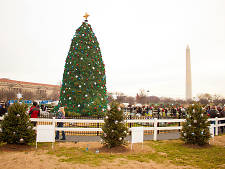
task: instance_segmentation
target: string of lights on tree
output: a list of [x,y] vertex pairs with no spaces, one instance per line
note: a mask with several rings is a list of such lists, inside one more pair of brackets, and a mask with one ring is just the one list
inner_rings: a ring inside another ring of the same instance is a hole
[[84,17],[86,18],[82,25],[77,29],[75,34],[73,37],[71,44],[65,63],[62,85],[60,93],[60,100],[59,105],[64,106],[66,111],[78,113],[82,115],[91,115],[102,114],[106,111],[107,105],[106,85],[105,66],[102,57],[98,41],[92,29],[90,24],[87,23],[87,17],[90,16],[86,13]]

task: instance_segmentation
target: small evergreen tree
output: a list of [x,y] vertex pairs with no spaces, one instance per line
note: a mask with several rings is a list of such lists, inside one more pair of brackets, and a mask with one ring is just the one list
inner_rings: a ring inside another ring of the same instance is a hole
[[123,111],[119,108],[119,104],[115,102],[112,102],[110,106],[111,108],[106,114],[104,121],[105,121],[104,125],[102,128],[103,132],[104,132],[101,136],[101,137],[103,140],[103,144],[104,144],[110,148],[126,144],[125,139],[126,135],[127,137],[128,130],[124,122],[124,116]]
[[1,122],[0,137],[0,141],[5,142],[9,144],[26,144],[31,143],[35,141],[35,132],[33,129],[33,125],[29,119],[29,117],[26,113],[26,108],[27,108],[25,104],[15,103],[9,107],[8,110],[8,114],[5,115],[3,121]]
[[181,139],[187,144],[195,144],[201,146],[209,143],[210,136],[209,127],[210,123],[208,121],[208,117],[204,110],[203,110],[201,105],[197,104],[193,105],[188,106],[186,121],[187,122],[183,123],[183,126],[181,134]]

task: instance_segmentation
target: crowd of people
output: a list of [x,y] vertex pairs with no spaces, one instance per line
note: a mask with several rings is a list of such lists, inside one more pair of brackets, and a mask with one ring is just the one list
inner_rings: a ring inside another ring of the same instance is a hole
[[[124,112],[125,112],[131,116],[144,116],[150,118],[159,118],[157,119],[164,118],[177,118],[182,119],[180,118],[185,118],[187,114],[187,108],[182,105],[158,105],[138,106],[134,106],[128,105],[130,106],[124,107]],[[206,105],[207,106],[203,106],[203,110],[205,110],[205,112],[209,117],[210,118],[214,118],[216,117],[221,118],[225,118],[225,104],[224,106]],[[33,104],[30,108],[28,112],[30,117],[32,118],[36,118],[40,117],[40,113],[41,111],[45,111],[47,110],[47,106],[43,105],[39,106],[37,102],[33,102]],[[4,115],[7,111],[7,108],[10,106],[6,103],[4,104],[0,104],[0,117]],[[65,118],[65,112],[62,106],[56,114],[56,118],[60,119]],[[63,127],[63,123],[57,123],[58,128],[59,127]],[[221,128],[221,132],[225,132],[225,128],[223,125]],[[62,132],[62,138],[64,141],[65,137],[65,133],[63,132]],[[59,134],[57,131],[56,135],[56,139],[59,139]],[[219,123],[225,123],[225,120],[220,120]],[[36,126],[36,122],[33,122],[34,126]]]
[[[151,115],[152,117],[159,118],[166,118],[170,117],[177,118],[185,118],[187,114],[187,107],[181,106],[183,105],[175,106],[171,105],[163,106],[154,105],[148,106],[133,106],[129,105],[129,106],[124,108],[125,113],[126,112],[129,112],[130,115],[134,115],[145,116]],[[225,117],[225,106],[219,106],[211,105],[213,106],[208,105],[207,106],[203,106],[203,111],[204,109],[206,114],[207,113],[210,118],[214,118],[216,117],[220,118]]]
[[[128,107],[124,107],[124,111],[129,114],[128,116],[139,116],[154,118],[159,118],[157,119],[164,118],[176,118],[181,119],[186,117],[187,113],[187,107],[185,107],[181,105],[177,105],[175,106],[171,105],[163,106],[165,105],[160,106],[156,105],[144,106],[133,106],[129,105]],[[207,105],[202,107],[204,111],[208,116],[210,118],[225,118],[225,105],[223,106]],[[221,126],[220,128],[222,133],[224,133],[225,131],[225,126]],[[225,120],[220,120],[219,122],[220,124],[224,124],[225,122]],[[215,120],[210,123],[215,124]]]
[[163,117],[167,118],[172,117],[177,118],[181,118],[185,117],[186,113],[186,109],[182,107],[169,107],[151,106],[127,106],[129,107],[125,108],[125,111],[130,113],[130,115],[146,116],[150,116],[156,118],[163,118]]
[[[40,117],[40,109],[37,103],[38,102],[33,102],[33,104],[30,109],[29,112],[29,116],[32,118],[36,118]],[[65,117],[65,112],[63,107],[60,107],[58,113],[57,111],[56,118],[59,119],[64,119]],[[61,140],[66,140],[66,136],[64,131],[62,131],[62,136]],[[57,122],[57,127],[63,127],[63,122]],[[59,138],[59,131],[56,131],[56,134],[55,139],[58,140]],[[41,110],[44,111],[45,111],[45,109],[46,107],[42,105],[41,106]],[[33,126],[36,126],[37,122],[35,121],[31,122],[35,125]]]
[[[217,118],[215,117],[221,118],[225,118],[225,105],[224,107],[218,106],[208,106],[206,110],[206,112],[210,118]],[[221,126],[220,128],[222,133],[224,133],[225,131],[225,126]],[[219,122],[220,124],[224,124],[225,122],[225,120],[220,120]],[[211,124],[215,124],[215,121],[212,121]]]

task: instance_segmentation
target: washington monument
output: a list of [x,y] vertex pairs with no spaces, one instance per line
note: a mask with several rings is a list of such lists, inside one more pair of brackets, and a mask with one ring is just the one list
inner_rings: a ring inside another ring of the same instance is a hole
[[189,45],[187,45],[186,50],[186,100],[192,99],[192,86],[191,73],[191,69],[190,54],[190,50]]

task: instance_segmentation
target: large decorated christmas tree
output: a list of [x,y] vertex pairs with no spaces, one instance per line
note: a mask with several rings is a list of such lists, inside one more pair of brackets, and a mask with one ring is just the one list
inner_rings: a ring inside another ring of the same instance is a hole
[[74,112],[78,113],[82,115],[102,115],[105,113],[107,106],[106,83],[105,68],[102,57],[98,41],[92,29],[90,24],[88,24],[87,17],[90,16],[86,13],[84,17],[86,18],[82,24],[76,31],[71,43],[70,48],[68,54],[66,58],[63,77],[61,90],[60,95],[60,100],[59,105],[65,107],[66,112]]

